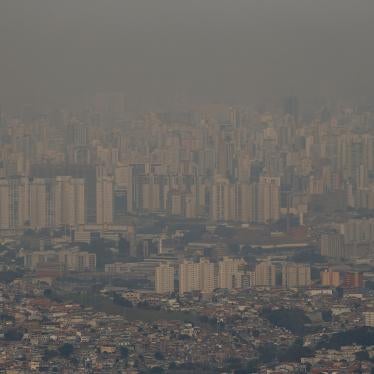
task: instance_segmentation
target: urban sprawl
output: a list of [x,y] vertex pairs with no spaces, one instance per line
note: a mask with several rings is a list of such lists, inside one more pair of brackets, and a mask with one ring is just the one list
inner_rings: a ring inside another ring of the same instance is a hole
[[47,373],[374,373],[374,107],[338,105],[334,110],[324,107],[307,116],[301,114],[297,97],[285,98],[282,109],[271,111],[214,104],[183,112],[151,113],[129,116],[126,112],[122,93],[97,94],[89,108],[78,112],[62,110],[40,113],[27,106],[20,114],[0,113],[0,374]]

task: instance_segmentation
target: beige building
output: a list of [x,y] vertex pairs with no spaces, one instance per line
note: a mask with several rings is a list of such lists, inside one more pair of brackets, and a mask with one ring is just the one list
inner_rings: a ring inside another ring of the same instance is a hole
[[197,291],[205,293],[211,293],[214,289],[219,288],[230,289],[242,287],[242,282],[245,272],[240,269],[245,263],[243,259],[238,259],[227,257],[217,263],[213,263],[209,259],[201,258],[199,262],[196,262],[185,260],[179,264],[179,291],[181,295],[188,292]]
[[29,223],[31,227],[36,228],[42,228],[48,226],[47,212],[47,185],[44,179],[40,178],[34,178],[30,184],[30,216]]
[[322,286],[333,287],[339,287],[341,283],[340,274],[338,271],[333,271],[330,269],[326,269],[320,273],[321,277],[321,284]]
[[34,271],[38,266],[43,265],[49,263],[56,263],[60,265],[64,270],[69,271],[76,271],[80,272],[85,271],[96,271],[96,255],[85,251],[71,250],[67,250],[57,251],[52,250],[48,251],[35,251],[24,255],[24,266]]
[[200,259],[199,265],[200,267],[200,290],[205,293],[211,293],[216,287],[215,265],[215,264],[209,261],[209,259]]
[[311,285],[311,271],[309,265],[301,264],[287,263],[282,266],[282,286],[286,288],[290,288],[307,287]]
[[243,263],[243,260],[226,257],[224,257],[223,260],[218,263],[218,288],[228,289],[239,288],[241,287],[241,276],[242,274],[239,268]]
[[163,294],[172,293],[174,290],[174,267],[167,263],[163,264],[160,264],[155,270],[155,292],[159,294]]
[[252,216],[252,221],[259,223],[267,223],[277,221],[280,217],[280,178],[276,177],[260,177],[259,183],[252,186],[252,195],[253,193],[252,200],[253,204],[252,205],[254,209]]
[[212,292],[216,287],[215,264],[210,262],[208,259],[201,258],[199,262],[196,262],[185,260],[179,264],[179,292],[182,296],[185,292],[186,293],[194,291],[198,291],[208,293]]
[[346,248],[346,246],[344,240],[344,235],[342,234],[325,234],[321,236],[321,255],[324,256],[338,258],[343,258],[347,257]]
[[96,183],[96,223],[100,225],[110,224],[113,223],[113,177],[99,176]]
[[71,225],[85,224],[85,202],[84,179],[68,177],[57,177],[51,187],[53,190],[47,196],[49,208],[47,213],[49,226]]
[[18,177],[14,178],[4,178],[0,180],[0,228],[5,229],[12,229],[21,228],[28,224],[30,217],[29,203],[30,195],[30,183],[29,178],[23,177]]
[[0,228],[7,229],[12,229],[28,227],[36,229],[47,227],[54,227],[64,225],[76,225],[85,223],[85,213],[84,209],[85,203],[84,180],[67,176],[65,177],[58,177],[51,179],[20,177],[22,178],[5,178],[0,180]]
[[274,287],[276,284],[276,269],[275,265],[270,262],[262,262],[258,264],[257,263],[255,270],[255,285],[257,286],[270,287]]
[[231,217],[230,216],[230,192],[231,186],[228,179],[219,175],[215,177],[212,188],[211,207],[211,218],[215,221],[229,221]]
[[179,292],[181,295],[194,291],[201,291],[200,268],[200,264],[192,261],[185,260],[179,264]]
[[59,263],[63,264],[66,270],[73,271],[96,271],[96,254],[83,251],[59,251],[58,253],[59,259]]

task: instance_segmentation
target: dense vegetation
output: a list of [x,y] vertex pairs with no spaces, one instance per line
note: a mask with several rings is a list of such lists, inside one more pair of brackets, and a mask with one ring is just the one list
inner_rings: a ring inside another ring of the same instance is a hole
[[351,345],[356,344],[364,346],[369,346],[374,344],[374,328],[370,327],[361,327],[353,329],[336,333],[329,337],[323,337],[317,345],[317,349],[325,348],[332,349],[339,349],[343,346],[347,346]]
[[307,328],[305,325],[311,322],[309,318],[305,314],[303,310],[297,309],[281,309],[273,310],[264,308],[262,312],[262,316],[268,320],[274,325],[284,328],[297,335],[303,335],[307,333]]

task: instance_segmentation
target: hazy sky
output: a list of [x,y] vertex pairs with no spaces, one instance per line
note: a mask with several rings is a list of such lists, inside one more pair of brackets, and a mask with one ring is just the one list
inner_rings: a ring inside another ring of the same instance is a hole
[[244,104],[257,100],[295,94],[301,97],[354,98],[374,95],[374,0],[0,0],[0,103],[63,103],[76,96],[89,95],[99,91],[125,91],[132,101],[141,101],[143,105],[158,103],[165,105],[179,100],[236,102]]

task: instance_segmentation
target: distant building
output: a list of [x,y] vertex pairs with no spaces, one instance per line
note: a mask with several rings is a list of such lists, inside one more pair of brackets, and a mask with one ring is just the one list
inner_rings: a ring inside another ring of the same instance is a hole
[[111,177],[99,176],[96,183],[96,223],[100,225],[107,224],[113,224],[113,180]]
[[218,288],[229,289],[237,288],[241,288],[241,276],[242,274],[239,269],[243,262],[243,260],[239,259],[235,259],[227,257],[224,257],[223,260],[218,263]]
[[65,271],[75,271],[79,272],[88,271],[96,271],[96,255],[85,251],[71,250],[65,250],[57,251],[51,250],[49,251],[36,251],[24,254],[24,266],[31,270],[35,270],[42,266],[46,266],[46,264],[57,264]]
[[283,111],[285,115],[287,115],[292,116],[295,122],[298,122],[299,114],[299,105],[298,98],[295,96],[289,96],[284,99],[283,106]]
[[337,258],[343,258],[347,257],[346,250],[346,248],[344,240],[344,235],[340,234],[324,234],[321,238],[321,255],[323,256]]
[[155,270],[155,292],[159,294],[166,294],[174,292],[174,267],[167,263],[165,264],[160,264]]
[[179,292],[182,296],[185,292],[186,293],[194,291],[198,291],[206,293],[211,293],[216,287],[216,283],[215,264],[209,261],[208,259],[202,258],[199,262],[195,262],[186,260],[179,264]]
[[322,286],[331,287],[339,287],[341,283],[341,279],[340,274],[338,271],[333,271],[330,269],[326,269],[320,273],[321,279],[321,284]]
[[182,295],[194,291],[200,291],[201,289],[200,268],[200,264],[192,261],[185,260],[179,264],[179,294]]
[[354,243],[358,244],[359,243],[374,243],[374,219],[352,219],[340,225],[340,232],[344,235],[344,239],[345,243],[350,243],[350,244]]
[[199,264],[200,268],[200,287],[202,292],[205,293],[211,293],[216,287],[216,286],[215,264],[209,261],[211,260],[205,258],[200,260]]
[[277,221],[280,217],[280,178],[272,177],[260,177],[259,182],[252,185],[251,192],[251,204],[250,204],[252,212],[251,217],[251,221],[258,223],[268,223]]
[[344,275],[342,284],[343,288],[362,288],[364,284],[363,281],[363,273],[359,272],[346,272]]
[[309,265],[301,264],[288,263],[283,266],[282,271],[282,286],[286,288],[290,288],[307,287],[311,285],[311,271]]
[[258,264],[257,263],[255,270],[255,286],[274,287],[276,284],[276,269],[275,265],[270,262],[262,262]]

